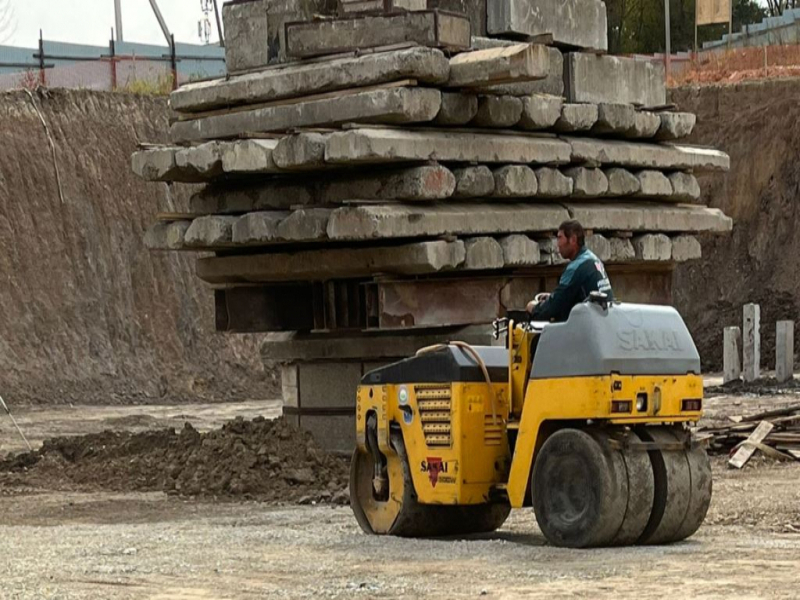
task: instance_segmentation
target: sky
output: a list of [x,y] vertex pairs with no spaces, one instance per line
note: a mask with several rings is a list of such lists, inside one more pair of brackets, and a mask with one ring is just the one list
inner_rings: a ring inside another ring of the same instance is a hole
[[[0,0],[0,44],[27,47],[38,46],[39,29],[43,30],[45,40],[97,45],[107,45],[115,23],[114,0]],[[148,0],[121,0],[122,7],[123,31],[125,41],[165,45],[166,41]],[[203,18],[200,0],[156,0],[169,29],[175,36],[177,42],[200,44],[197,22]],[[2,31],[2,12],[4,8],[11,11],[11,31]],[[210,15],[212,35],[212,42],[218,39],[213,11]],[[217,2],[221,9],[222,0]]]

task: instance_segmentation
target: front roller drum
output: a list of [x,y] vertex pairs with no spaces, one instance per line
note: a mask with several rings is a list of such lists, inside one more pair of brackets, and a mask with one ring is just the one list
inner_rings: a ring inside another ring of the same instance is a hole
[[357,521],[365,533],[406,537],[432,537],[450,535],[462,535],[495,531],[504,523],[511,509],[508,503],[491,503],[476,505],[453,506],[420,504],[415,493],[408,459],[401,433],[393,431],[390,437],[390,443],[396,454],[386,456],[386,471],[388,482],[388,495],[384,489],[382,495],[376,492],[373,481],[374,461],[372,454],[355,450],[351,463],[350,478],[350,503]]

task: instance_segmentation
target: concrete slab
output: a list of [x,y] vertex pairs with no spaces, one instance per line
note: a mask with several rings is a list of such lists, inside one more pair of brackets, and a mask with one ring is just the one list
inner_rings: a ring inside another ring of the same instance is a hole
[[701,190],[698,182],[695,176],[689,173],[679,172],[669,173],[668,178],[672,187],[672,198],[678,201],[687,202],[698,202],[701,196]]
[[633,127],[626,132],[625,136],[629,138],[653,138],[661,125],[661,119],[659,114],[646,111],[637,111],[635,115]]
[[576,198],[598,198],[607,194],[609,186],[607,177],[603,171],[595,168],[573,167],[564,171],[564,174],[572,179],[573,183],[573,189],[572,196]]
[[498,239],[503,252],[504,262],[506,267],[516,267],[535,266],[541,261],[540,252],[538,243],[534,240],[525,235],[519,234],[512,234]]
[[231,239],[235,244],[246,245],[274,242],[279,240],[278,227],[291,213],[287,211],[260,211],[246,214],[236,220],[233,226]]
[[760,305],[750,303],[744,305],[743,312],[743,373],[745,382],[751,382],[760,378],[760,350],[761,346],[760,341]]
[[479,166],[466,167],[452,170],[456,180],[456,187],[452,197],[461,198],[478,198],[492,195],[494,192],[494,177],[492,172],[486,165],[477,165]]
[[555,45],[603,51],[607,50],[607,20],[605,4],[599,0],[541,0],[535,6],[524,0],[487,0],[487,30],[489,34],[511,37],[539,36],[551,34]]
[[727,383],[733,381],[739,381],[741,377],[741,328],[737,327],[725,327],[723,330],[723,383]]
[[658,197],[669,198],[673,193],[672,185],[666,175],[660,171],[652,170],[644,170],[636,172],[636,176],[639,181],[640,189],[636,196],[645,197]]
[[470,202],[464,203],[433,204],[425,207],[394,205],[345,207],[334,210],[327,228],[328,236],[331,240],[362,240],[384,238],[397,238],[430,237],[442,235],[475,235],[515,233],[537,231],[555,231],[562,222],[570,217],[568,211],[559,206],[535,205],[506,205]]
[[550,198],[558,198],[571,196],[573,191],[573,180],[557,169],[549,167],[541,167],[535,170],[538,186],[537,197]]
[[340,19],[313,21],[290,24],[286,27],[286,44],[288,56],[295,58],[307,58],[324,55],[330,55],[354,50],[412,42],[422,46],[445,48],[449,50],[464,51],[470,48],[470,22],[465,16],[429,11],[417,11],[386,15],[379,15]]
[[441,107],[433,123],[439,125],[465,125],[471,121],[476,115],[478,111],[478,98],[474,95],[455,92],[443,92],[441,96]]
[[352,248],[330,248],[287,253],[279,252],[242,256],[209,257],[198,259],[196,273],[201,280],[214,284],[295,281],[325,281],[335,278],[369,277],[377,273],[400,275],[421,275],[454,269],[464,264],[466,253],[464,244],[461,240],[453,242],[439,241],[424,242],[386,247]]
[[684,262],[690,260],[700,259],[702,255],[701,245],[696,237],[688,235],[680,235],[672,238],[672,260],[676,262]]
[[541,94],[532,94],[522,98],[522,113],[519,121],[517,125],[520,128],[530,130],[547,129],[552,127],[559,119],[562,113],[563,101],[561,97]]
[[696,115],[691,113],[679,112],[663,112],[659,114],[660,120],[660,125],[655,135],[656,140],[674,140],[689,136],[691,134],[696,123]]
[[574,219],[580,221],[584,228],[602,231],[643,231],[684,233],[701,232],[724,233],[732,230],[732,220],[717,209],[695,206],[650,203],[646,206],[639,206],[629,203],[604,203],[594,202],[585,204],[567,203],[566,207]]
[[270,106],[175,122],[170,126],[170,137],[174,142],[179,143],[229,138],[256,133],[287,131],[294,128],[330,125],[346,122],[409,123],[430,121],[435,118],[441,106],[441,95],[439,91],[431,88],[389,88],[349,94],[335,97]]
[[268,28],[268,10],[269,0],[256,0],[251,2],[234,4],[228,3],[222,6],[222,17],[224,26],[226,42],[225,49],[225,59],[227,70],[231,72],[240,71],[267,65],[270,58]]
[[622,197],[632,195],[637,193],[641,190],[641,185],[637,176],[625,169],[619,168],[611,168],[603,170],[608,180],[608,195],[611,197]]
[[645,261],[667,261],[671,260],[672,250],[670,238],[663,234],[644,234],[646,235],[637,236],[632,239],[632,243],[635,251],[636,258]]
[[627,238],[611,237],[609,240],[611,255],[609,261],[617,263],[630,262],[636,258],[636,254],[631,240]]
[[224,173],[233,174],[267,174],[280,172],[273,159],[273,153],[278,144],[278,140],[260,140],[256,139],[250,140],[245,139],[232,142],[223,142],[219,143],[221,150],[222,169]]
[[775,377],[778,382],[785,382],[793,379],[794,371],[794,321],[784,320],[776,322],[776,364]]
[[307,64],[295,64],[227,78],[184,85],[170,95],[170,107],[177,112],[196,112],[247,104],[268,102],[345,89],[368,86],[406,79],[415,79],[421,83],[440,85],[445,83],[449,75],[449,62],[442,51],[432,48],[416,47],[402,50],[369,54]]
[[164,182],[182,180],[178,178],[183,177],[182,170],[177,167],[175,156],[179,148],[173,147],[159,147],[135,152],[131,158],[131,167],[134,174],[147,181],[160,181]]
[[150,226],[146,231],[144,238],[144,244],[150,250],[181,250],[185,246],[184,241],[186,232],[191,224],[190,220],[181,220],[170,222],[158,222]]
[[568,102],[585,103],[620,103],[637,105],[647,107],[666,105],[666,94],[664,68],[662,64],[630,58],[574,52],[565,55],[565,94]]
[[[480,88],[480,93],[505,95],[526,96],[536,93],[561,97],[564,92],[563,63],[563,55],[556,47],[547,46],[549,64],[547,78],[528,82],[494,85]],[[494,38],[478,37],[472,36],[472,47],[477,50],[482,49],[509,46],[518,42]]]
[[471,124],[478,127],[505,128],[510,128],[517,124],[522,114],[523,107],[522,102],[519,98],[512,96],[494,96],[491,95],[479,97],[478,104],[478,111]]
[[565,137],[561,139],[569,142],[572,150],[571,157],[573,162],[591,164],[597,166],[603,165],[629,167],[642,169],[708,171],[727,171],[730,167],[730,159],[728,155],[718,150],[699,147],[676,145],[669,145],[613,140],[600,140],[587,138]]
[[184,243],[186,247],[209,247],[230,244],[232,241],[232,232],[233,226],[237,219],[236,217],[218,216],[212,216],[201,217],[194,219],[185,234]]
[[200,145],[177,150],[175,154],[175,161],[177,168],[186,173],[197,178],[198,181],[207,180],[222,175],[223,171],[222,154],[222,148],[219,142],[209,142]]
[[326,143],[325,158],[328,164],[375,164],[402,161],[423,161],[432,160],[467,163],[564,164],[570,160],[570,144],[559,139],[518,135],[479,133],[404,131],[392,129],[360,129],[331,134]]
[[519,198],[532,197],[536,195],[538,188],[538,184],[536,175],[530,167],[522,165],[507,165],[493,171],[494,183],[494,196],[512,198]]
[[590,104],[563,104],[562,107],[561,115],[553,127],[556,131],[568,133],[570,132],[587,131],[591,129],[597,121],[598,115],[598,109],[596,105]]
[[592,234],[586,238],[585,243],[586,245],[601,261],[606,262],[610,261],[612,257],[611,241],[601,234]]
[[545,46],[534,44],[514,44],[516,45],[460,53],[450,59],[450,75],[446,87],[457,88],[472,88],[497,84],[525,82],[546,78],[549,70],[549,55]]
[[598,105],[598,117],[596,122],[591,129],[591,134],[602,135],[613,135],[624,136],[630,131],[634,129],[636,122],[636,112],[634,107],[629,104],[620,104],[602,103]]
[[297,170],[317,170],[325,168],[325,149],[329,135],[314,133],[302,133],[283,137],[279,140],[271,154],[271,158],[279,169],[286,171]]
[[504,255],[503,250],[498,241],[491,237],[483,236],[482,237],[470,238],[466,239],[464,243],[466,252],[466,258],[464,264],[464,269],[475,270],[498,269],[504,267]]

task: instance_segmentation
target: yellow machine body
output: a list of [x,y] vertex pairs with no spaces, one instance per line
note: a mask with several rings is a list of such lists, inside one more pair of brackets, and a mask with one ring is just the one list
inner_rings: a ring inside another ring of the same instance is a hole
[[[627,425],[666,425],[697,421],[700,417],[703,388],[701,375],[688,374],[676,376],[606,376],[530,379],[530,349],[533,332],[509,327],[508,382],[409,383],[359,386],[357,394],[356,428],[358,451],[368,453],[366,418],[373,412],[377,418],[377,437],[381,452],[388,457],[397,454],[390,443],[390,427],[400,427],[417,501],[421,504],[468,505],[506,500],[514,508],[529,504],[531,470],[539,449],[549,436],[563,427],[586,426],[587,422],[617,425],[620,432]],[[396,468],[390,474],[391,503],[403,501],[402,473]],[[637,411],[637,399],[645,399],[646,407]]]

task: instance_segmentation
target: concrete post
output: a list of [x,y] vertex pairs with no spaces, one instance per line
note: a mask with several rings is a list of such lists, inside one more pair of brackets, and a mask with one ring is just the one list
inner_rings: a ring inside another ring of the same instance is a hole
[[741,375],[741,329],[738,327],[726,327],[724,330],[723,371],[723,383],[740,380]]
[[760,305],[751,303],[744,306],[743,311],[743,362],[744,380],[748,382],[754,381],[760,377]]
[[778,321],[776,325],[776,378],[780,383],[793,379],[794,353],[794,321]]

